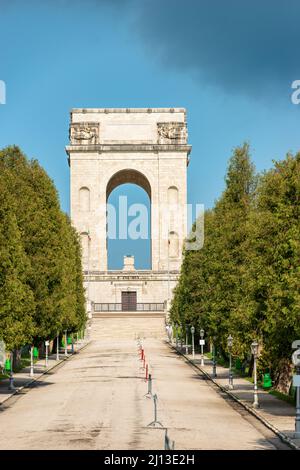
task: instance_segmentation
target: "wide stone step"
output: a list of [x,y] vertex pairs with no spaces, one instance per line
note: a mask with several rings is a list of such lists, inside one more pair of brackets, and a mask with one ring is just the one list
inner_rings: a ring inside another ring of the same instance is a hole
[[165,312],[141,311],[120,311],[116,312],[94,312],[93,314],[93,318],[164,318],[165,316]]
[[[145,337],[158,338],[162,339],[166,334],[164,313],[160,317],[146,316],[141,317],[135,316],[109,317],[93,316],[91,324],[91,339],[104,341],[115,338],[122,339],[134,339],[137,337]],[[146,312],[138,312],[142,314]]]

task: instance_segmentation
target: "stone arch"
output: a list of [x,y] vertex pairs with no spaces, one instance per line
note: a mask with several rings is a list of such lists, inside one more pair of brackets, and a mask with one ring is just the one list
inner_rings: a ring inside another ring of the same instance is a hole
[[169,257],[172,258],[178,258],[179,256],[179,240],[178,235],[175,231],[171,231],[170,233],[169,231]]
[[110,194],[115,188],[122,184],[131,183],[136,184],[145,190],[149,197],[151,202],[151,186],[149,181],[147,177],[142,173],[136,170],[132,169],[124,169],[115,173],[109,180],[107,184],[106,191],[106,202]]
[[[147,233],[148,235],[147,240],[149,244],[150,254],[150,269],[152,269],[153,260],[152,257],[152,246],[153,242],[152,237],[152,204],[151,195],[152,197],[151,185],[147,177],[141,172],[135,169],[129,168],[125,168],[114,173],[109,179],[106,186],[106,201],[107,205],[110,195],[115,189],[124,184],[134,184],[138,186],[144,190],[148,196],[150,204],[149,211],[147,214]],[[109,212],[107,206],[106,213],[106,234],[108,234],[108,218]],[[129,217],[136,214],[130,214],[130,210],[134,208],[135,204],[131,205],[133,206],[129,206],[128,211]],[[106,238],[106,255],[108,258],[108,238]],[[130,229],[127,225],[128,232],[127,233],[130,237]],[[116,222],[113,227],[116,228]],[[119,228],[119,234],[120,232],[120,226]],[[116,215],[116,212],[113,213]],[[136,238],[132,238],[133,240]],[[107,264],[108,267],[108,261]]]
[[178,188],[175,186],[170,186],[168,189],[168,204],[173,205],[178,204]]
[[81,187],[79,190],[79,206],[81,211],[85,211],[86,212],[90,211],[90,191],[88,187]]

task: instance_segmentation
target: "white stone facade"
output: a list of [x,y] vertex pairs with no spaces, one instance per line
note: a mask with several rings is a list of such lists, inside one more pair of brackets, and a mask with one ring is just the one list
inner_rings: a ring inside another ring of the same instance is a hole
[[[137,294],[137,302],[165,302],[176,283],[182,259],[182,245],[187,231],[186,200],[187,196],[186,177],[188,158],[191,148],[187,143],[186,112],[183,108],[119,109],[73,109],[71,113],[70,134],[70,144],[66,149],[69,159],[71,183],[71,217],[73,224],[81,235],[83,248],[83,265],[89,300],[97,303],[110,302],[120,303],[122,290],[135,290]],[[146,190],[151,200],[151,271],[107,271],[106,204],[110,193],[114,188],[123,183],[136,183]],[[176,215],[166,222],[166,208]]]

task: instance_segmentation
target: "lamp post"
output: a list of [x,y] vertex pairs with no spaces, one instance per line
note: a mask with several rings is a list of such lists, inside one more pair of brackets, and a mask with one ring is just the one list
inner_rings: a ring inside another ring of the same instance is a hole
[[257,341],[253,341],[251,345],[251,351],[253,355],[254,359],[254,395],[253,408],[259,408],[258,396],[257,379],[257,363],[258,347],[258,343]]
[[176,348],[178,348],[178,324],[175,324],[176,333],[175,334],[175,340]]
[[57,332],[56,345],[56,360],[59,361],[59,332]]
[[34,347],[35,346],[31,345],[30,352],[30,377],[33,377],[34,375],[34,370],[33,353]]
[[65,354],[64,352],[65,356],[68,356],[67,349],[67,330],[64,331],[65,335]]
[[13,391],[15,390],[13,374],[13,354],[11,351],[10,356],[10,369],[9,386],[9,390]]
[[233,342],[233,338],[230,334],[227,339],[227,342],[229,354],[229,389],[233,389],[234,388],[233,383],[232,363],[232,356],[231,354]]
[[180,326],[180,346],[181,350],[183,349],[184,341],[184,329],[182,323]]
[[203,352],[204,342],[204,333],[205,333],[203,329],[200,329],[200,339],[201,355],[201,366],[204,366],[204,356]]
[[173,324],[171,323],[169,323],[169,331],[168,329],[169,336],[169,340],[170,344],[173,344],[174,339]]
[[48,352],[49,342],[47,339],[45,342],[45,367],[48,367]]
[[188,353],[188,335],[189,329],[187,325],[186,328],[186,336],[185,347],[185,351],[187,355]]
[[213,369],[212,374],[215,379],[217,377],[216,366],[216,348],[215,344],[216,342],[216,338],[214,335],[213,340]]
[[293,385],[296,389],[296,408],[295,425],[295,429],[294,438],[299,439],[300,437],[300,340],[295,340],[292,344],[292,348],[295,349],[295,350],[292,356],[292,361],[295,366],[296,370],[296,374],[293,377]]
[[168,230],[168,243],[167,258],[167,262],[168,280],[167,288],[168,294],[168,298],[167,302],[168,306],[167,308],[169,308],[170,296],[170,262],[169,257],[170,245],[169,232],[169,228]]
[[194,339],[195,327],[193,326],[191,327],[192,341],[192,355],[193,359],[195,358],[195,354]]

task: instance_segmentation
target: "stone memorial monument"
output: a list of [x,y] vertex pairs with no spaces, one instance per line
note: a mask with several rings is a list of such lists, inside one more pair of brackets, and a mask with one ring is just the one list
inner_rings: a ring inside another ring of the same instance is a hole
[[[182,249],[187,229],[187,168],[191,147],[187,143],[186,110],[181,108],[111,109],[94,108],[96,109],[75,109],[71,110],[70,135],[70,143],[66,148],[70,168],[71,214],[72,222],[81,236],[83,253],[83,267],[88,309],[93,313],[97,312],[138,311],[149,312],[166,311],[178,278],[182,257]],[[134,183],[143,188],[150,198],[151,214],[151,270],[135,270],[133,258],[124,255],[124,270],[108,270],[107,261],[107,201],[110,194],[116,187],[125,183]]]

